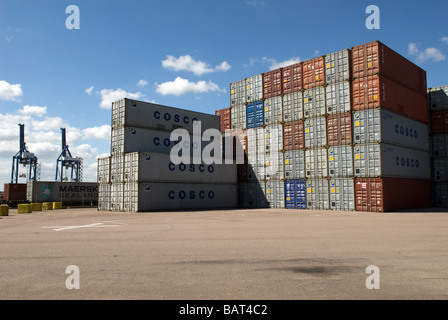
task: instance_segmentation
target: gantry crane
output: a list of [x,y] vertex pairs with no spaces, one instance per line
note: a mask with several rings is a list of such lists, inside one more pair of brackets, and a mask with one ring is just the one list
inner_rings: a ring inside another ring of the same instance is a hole
[[[25,133],[24,124],[19,124],[20,130],[20,147],[19,151],[13,158],[12,164],[11,183],[16,184],[18,183],[19,173],[19,166],[21,163],[24,167],[29,166],[28,181],[38,181],[38,170],[40,167],[37,161],[37,157],[32,153],[27,150],[25,140]],[[23,175],[19,176],[23,178]]]
[[61,127],[62,135],[62,151],[57,160],[56,169],[56,175],[55,180],[62,182],[68,178],[64,178],[64,168],[67,170],[71,169],[71,180],[69,181],[76,182],[82,182],[82,173],[83,159],[79,157],[72,157],[69,147],[66,143],[66,129]]

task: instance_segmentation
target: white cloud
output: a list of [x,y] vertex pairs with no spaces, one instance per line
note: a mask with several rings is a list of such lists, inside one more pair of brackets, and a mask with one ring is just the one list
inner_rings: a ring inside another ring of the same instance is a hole
[[97,139],[110,140],[111,134],[111,126],[109,125],[104,125],[100,127],[94,127],[83,129],[82,132],[83,139]]
[[440,39],[443,43],[448,44],[448,36],[445,36]]
[[414,56],[416,56],[416,59],[417,63],[422,63],[428,60],[431,60],[435,62],[439,62],[443,60],[446,58],[440,50],[436,48],[427,48],[422,52],[418,49],[416,44],[414,43],[409,43],[408,48],[408,54]]
[[206,81],[191,82],[187,79],[185,79],[178,77],[173,81],[171,81],[160,84],[158,84],[156,88],[156,92],[163,95],[174,95],[179,96],[189,92],[198,93],[203,93],[211,91],[225,92],[225,89],[220,89],[218,85],[210,81],[206,82]]
[[214,68],[210,67],[207,63],[201,61],[197,61],[189,55],[185,55],[178,58],[168,55],[165,60],[162,60],[162,67],[166,69],[170,69],[176,71],[187,71],[192,72],[196,75],[200,75],[217,71],[225,71],[229,70],[231,66],[225,61],[218,65]]
[[[293,57],[283,61],[279,62],[272,58],[263,57],[262,60],[264,63],[268,63],[270,64],[269,68],[271,69],[269,70],[273,70],[287,66],[297,63],[301,61],[301,58],[299,57]],[[252,65],[252,60],[251,63]]]
[[0,98],[1,100],[14,101],[19,101],[23,93],[21,88],[21,84],[11,84],[6,81],[2,80],[0,80]]
[[137,86],[142,88],[146,86],[148,83],[146,80],[141,79],[137,84]]
[[107,109],[111,109],[112,106],[112,102],[114,102],[123,98],[138,99],[139,99],[145,96],[145,95],[140,92],[133,93],[127,92],[126,91],[119,88],[115,90],[111,89],[104,89],[99,92],[101,99],[100,108]]
[[25,105],[23,108],[18,111],[20,114],[27,115],[33,115],[39,117],[40,117],[44,116],[47,112],[47,107],[45,106],[33,106]]
[[36,120],[32,119],[31,121],[32,129],[37,131],[42,130],[60,130],[60,128],[63,128],[68,126],[67,124],[62,118],[58,117],[46,117],[42,120]]
[[320,51],[319,50],[315,50],[314,53],[315,56],[319,56],[320,55]]
[[89,95],[91,95],[94,88],[94,86],[92,86],[88,88],[84,91]]

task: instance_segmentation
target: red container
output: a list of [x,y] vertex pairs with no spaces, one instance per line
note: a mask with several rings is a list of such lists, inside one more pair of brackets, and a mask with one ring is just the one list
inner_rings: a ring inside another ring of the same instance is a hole
[[355,178],[355,205],[356,211],[383,212],[404,210],[422,208],[427,208],[431,206],[431,185],[430,180],[404,179],[397,178]]
[[4,184],[4,194],[3,196],[4,200],[9,201],[26,201],[27,184]]
[[304,129],[303,120],[295,120],[297,121],[285,122],[283,125],[283,151],[294,150],[304,149]]
[[428,123],[427,97],[420,94],[392,80],[381,75],[375,75],[356,79],[352,83],[352,96],[353,110],[361,110],[379,108],[381,107],[390,111],[407,117],[424,123]]
[[282,71],[281,69],[277,69],[264,73],[263,76],[263,98],[268,98],[276,96],[282,95]]
[[315,87],[324,86],[325,82],[324,59],[324,57],[319,57],[303,62],[302,72],[303,74],[303,90],[309,89]]
[[282,68],[282,94],[288,94],[294,92],[302,91],[303,87],[302,72],[302,67],[303,63],[301,62],[293,65],[287,66]]
[[431,133],[436,134],[448,133],[448,110],[435,110],[431,111]]
[[327,143],[329,146],[344,145],[348,145],[352,143],[352,118],[351,113],[343,113],[341,114],[337,114],[329,115],[327,119]]
[[231,129],[231,108],[226,108],[224,109],[216,110],[215,113],[215,115],[220,117],[220,127],[221,133],[225,133],[226,131]]
[[352,62],[353,78],[355,79],[373,75],[380,74],[396,81],[423,95],[427,93],[426,71],[422,69],[385,45],[378,41],[352,47]]

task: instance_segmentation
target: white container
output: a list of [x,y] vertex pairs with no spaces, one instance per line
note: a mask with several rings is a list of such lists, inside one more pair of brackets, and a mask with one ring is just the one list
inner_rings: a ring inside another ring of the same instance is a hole
[[263,98],[263,89],[262,78],[262,74],[260,74],[245,79],[246,83],[246,102],[252,102],[256,101],[264,99]]
[[309,149],[305,150],[305,168],[306,168],[305,172],[306,178],[324,178],[328,177],[328,163],[327,148],[315,148],[313,149]]
[[258,154],[257,145],[257,131],[259,131],[259,128],[251,128],[246,130],[247,146],[247,151],[248,155]]
[[335,178],[329,180],[329,186],[330,208],[331,210],[354,211],[355,209],[354,178]]
[[266,197],[267,203],[270,208],[285,208],[285,184],[283,180],[272,180],[266,182]]
[[264,124],[267,125],[271,125],[275,124],[282,123],[283,119],[283,100],[281,96],[277,96],[266,99],[264,102]]
[[280,180],[284,179],[284,157],[283,152],[270,152],[272,153],[267,153],[265,156],[265,176],[266,180]]
[[287,122],[299,120],[303,119],[303,92],[293,92],[283,96],[283,122]]
[[345,81],[350,81],[351,73],[350,50],[346,49],[325,55],[324,60],[325,58],[325,75],[327,84],[331,84],[340,82]]
[[233,107],[239,105],[244,105],[246,102],[246,81],[245,79],[230,83],[230,106]]
[[329,208],[329,189],[328,180],[322,179],[311,179],[305,181],[306,187],[306,193],[307,209],[311,209],[328,210]]
[[97,177],[98,183],[109,183],[111,182],[110,178],[111,162],[111,157],[101,157],[103,158],[98,158]]
[[392,177],[401,178],[430,179],[430,161],[429,152],[413,149],[401,147],[382,143],[384,144],[373,144],[357,145],[353,147],[354,163],[354,173],[355,177]]
[[111,190],[111,184],[99,184],[98,203],[98,210],[101,211],[110,211]]
[[32,202],[63,202],[64,205],[76,205],[89,206],[93,203],[96,204],[98,200],[98,193],[99,191],[97,182],[69,182],[47,181],[27,181],[27,201]]
[[326,104],[325,87],[316,87],[303,91],[304,113],[304,117],[305,119],[323,116],[326,114]]
[[234,130],[243,129],[244,131],[247,127],[246,109],[246,105],[244,104],[237,104],[239,105],[232,106],[231,109],[231,129]]
[[125,160],[124,155],[117,155],[111,157],[110,183],[122,183],[124,180],[124,162]]
[[291,150],[284,152],[284,173],[285,179],[305,179],[305,150]]
[[304,122],[304,132],[305,148],[312,148],[326,146],[327,144],[327,138],[326,117],[318,117],[316,118],[306,119]]
[[430,88],[428,88],[428,99],[429,109],[432,110],[437,110],[448,109],[448,85],[446,86],[441,86]]
[[[264,148],[265,146],[265,152],[277,152],[282,151],[283,147],[283,126],[280,124],[274,124],[272,125],[267,126],[264,128],[265,138],[265,143]],[[259,146],[260,150],[264,146],[260,145]]]
[[123,183],[112,183],[110,186],[110,211],[119,212],[124,210],[124,198],[125,200],[124,193],[124,188],[125,184]]
[[339,146],[332,146],[328,148],[328,176],[332,178],[346,178],[354,176],[353,171],[353,147],[349,145],[343,145]]
[[329,85],[325,88],[326,94],[326,106],[327,114],[333,114],[351,112],[351,101],[350,82],[338,82]]
[[353,113],[353,144],[380,143],[387,143],[405,147],[427,151],[429,150],[429,136],[428,125],[383,109],[366,109],[368,110],[357,111]]

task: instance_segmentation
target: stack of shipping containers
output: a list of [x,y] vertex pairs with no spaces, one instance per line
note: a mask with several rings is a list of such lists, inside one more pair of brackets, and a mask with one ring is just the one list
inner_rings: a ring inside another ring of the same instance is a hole
[[239,174],[238,187],[241,207],[263,207],[374,211],[387,211],[430,206],[430,186],[428,125],[426,91],[426,72],[378,41],[367,44],[340,51],[274,70],[230,84],[230,118],[226,121],[231,132],[242,132],[246,139],[247,168],[245,177]]
[[[201,141],[203,132],[208,129],[215,129],[219,131],[219,117],[212,115],[163,106],[151,103],[126,99],[112,103],[111,156],[98,159],[99,204],[98,209],[102,211],[118,211],[133,212],[187,209],[220,208],[233,208],[237,206],[236,165],[226,165],[217,163],[207,164],[199,157],[195,156],[200,154],[205,144]],[[174,163],[170,157],[171,150],[178,139],[171,140],[171,133],[176,129],[184,129],[179,145],[187,148],[189,162]]]
[[432,87],[428,89],[428,101],[430,117],[430,136],[431,158],[431,169],[432,191],[433,206],[440,207],[448,207],[448,86]]

